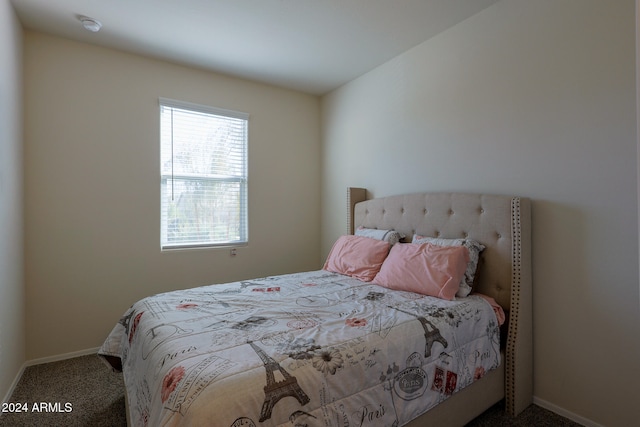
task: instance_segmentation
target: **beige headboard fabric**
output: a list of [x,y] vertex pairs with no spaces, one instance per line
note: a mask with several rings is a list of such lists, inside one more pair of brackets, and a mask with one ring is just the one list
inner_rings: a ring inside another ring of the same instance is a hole
[[518,414],[532,402],[532,288],[531,265],[531,227],[530,202],[529,198],[479,194],[451,193],[419,193],[366,200],[366,190],[361,188],[348,188],[348,229],[350,234],[359,226],[381,229],[393,229],[406,235],[405,241],[411,241],[413,234],[444,238],[470,238],[487,246],[483,252],[474,290],[493,297],[508,313],[509,323],[505,361],[505,394],[507,411],[512,414]]

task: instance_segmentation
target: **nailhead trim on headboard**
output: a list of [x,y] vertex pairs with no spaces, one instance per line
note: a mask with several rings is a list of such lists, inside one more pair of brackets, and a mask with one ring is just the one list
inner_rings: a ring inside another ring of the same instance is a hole
[[510,304],[511,310],[511,316],[509,320],[509,331],[506,350],[507,354],[506,358],[508,362],[506,366],[505,379],[505,409],[508,414],[515,415],[515,378],[516,346],[516,339],[518,332],[518,320],[520,308],[521,272],[522,253],[521,248],[520,198],[512,198],[512,205],[512,273],[511,296]]

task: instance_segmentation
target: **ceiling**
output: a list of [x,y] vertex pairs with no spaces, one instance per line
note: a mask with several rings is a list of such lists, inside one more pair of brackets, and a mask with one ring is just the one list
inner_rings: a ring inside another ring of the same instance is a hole
[[[314,94],[320,95],[340,86],[490,6],[499,0],[11,0],[19,18],[25,28],[80,41],[140,54]],[[102,22],[102,29],[95,33],[85,30],[78,19],[82,14]]]

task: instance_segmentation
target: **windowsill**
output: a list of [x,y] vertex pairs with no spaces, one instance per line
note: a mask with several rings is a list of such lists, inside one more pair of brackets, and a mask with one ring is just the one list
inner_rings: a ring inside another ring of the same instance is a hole
[[178,252],[192,250],[207,250],[226,249],[244,247],[248,246],[248,242],[228,242],[230,243],[210,244],[197,244],[191,245],[171,246],[161,247],[161,252]]

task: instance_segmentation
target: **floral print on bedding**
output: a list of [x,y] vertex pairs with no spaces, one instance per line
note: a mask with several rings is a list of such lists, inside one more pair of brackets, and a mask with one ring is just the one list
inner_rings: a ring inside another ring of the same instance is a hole
[[498,366],[500,362],[498,325],[493,309],[487,301],[477,296],[448,301],[408,292],[392,290],[335,273],[320,270],[171,292],[152,296],[135,303],[116,325],[98,353],[103,356],[115,356],[121,358],[132,426],[210,425],[215,426],[401,426]]

